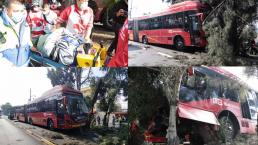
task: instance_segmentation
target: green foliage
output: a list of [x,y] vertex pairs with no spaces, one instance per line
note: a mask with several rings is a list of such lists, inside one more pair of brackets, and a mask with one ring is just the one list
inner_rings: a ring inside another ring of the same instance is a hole
[[245,75],[246,73],[248,77],[252,76],[256,76],[258,79],[258,66],[255,66],[251,67],[245,67],[244,71]]
[[91,97],[87,96],[85,96],[84,99],[87,106],[91,106],[92,102],[92,101]]
[[127,145],[128,143],[127,144],[128,136],[128,125],[123,125],[118,129],[114,129],[100,128],[96,128],[95,131],[102,136],[100,140],[100,145],[121,145],[123,144]]
[[209,64],[218,65],[232,65],[236,63],[236,55],[238,55],[240,49],[243,42],[243,37],[250,38],[253,33],[247,33],[243,32],[245,26],[253,22],[257,12],[256,7],[257,7],[256,0],[250,0],[246,1],[238,0],[205,0],[205,2],[209,4],[212,8],[212,13],[210,13],[205,24],[204,25],[204,29],[207,36],[208,44],[208,53],[210,57],[208,59]]
[[152,118],[157,111],[159,107],[163,106],[167,106],[168,108],[168,103],[162,91],[162,88],[159,87],[157,80],[158,74],[159,76],[159,71],[155,71],[159,69],[157,68],[142,68],[133,67],[131,68],[130,68],[128,73],[129,77],[129,102],[128,106],[130,115],[129,116],[129,121],[132,121],[137,118],[140,122],[140,126],[146,129],[147,128],[149,124],[148,123]]
[[119,94],[124,94],[122,95],[127,96],[128,91],[127,84],[128,81],[127,68],[101,68],[101,70],[106,71],[108,71],[107,72],[102,81],[103,81],[101,91],[101,96],[97,97],[100,101],[100,103],[98,107],[101,109],[99,110],[106,112],[105,116],[104,117],[104,124],[107,125],[107,118],[110,113],[116,110],[115,102],[116,98]]
[[48,69],[47,77],[51,80],[51,82],[52,86],[61,85],[66,85],[73,88],[76,88],[76,75],[75,77],[76,73],[76,68],[52,68]]
[[12,108],[12,106],[9,102],[7,103],[2,105],[1,108],[4,115],[8,115],[10,112]]

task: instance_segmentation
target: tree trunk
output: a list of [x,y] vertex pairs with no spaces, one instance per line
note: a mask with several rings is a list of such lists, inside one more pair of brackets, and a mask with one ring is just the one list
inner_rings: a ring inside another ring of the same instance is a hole
[[179,95],[181,82],[182,80],[183,75],[183,71],[179,68],[174,68],[176,69],[173,76],[174,82],[166,82],[169,84],[165,85],[168,88],[165,88],[166,94],[166,96],[168,100],[170,105],[169,122],[169,126],[167,130],[167,136],[166,134],[168,141],[168,145],[178,145],[179,143],[179,139],[177,135],[177,122],[176,124],[177,116],[177,107]]
[[108,127],[110,115],[109,111],[107,114],[107,127]]
[[82,68],[76,68],[75,72],[76,71],[75,75],[77,76],[75,76],[76,80],[76,88],[77,90],[81,90],[81,84],[82,86],[81,82]]
[[176,111],[177,107],[174,105],[170,105],[169,121],[169,126],[167,130],[167,137],[168,141],[167,144],[170,145],[177,145],[179,144],[179,140],[177,136],[176,120]]
[[103,120],[103,126],[106,126],[106,128],[108,124],[107,121],[107,116],[108,112],[105,112],[105,114]]

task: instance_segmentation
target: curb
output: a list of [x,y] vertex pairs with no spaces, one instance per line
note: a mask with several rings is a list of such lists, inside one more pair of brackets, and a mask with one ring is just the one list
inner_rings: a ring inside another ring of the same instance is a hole
[[24,127],[18,125],[13,122],[12,123],[12,124],[21,129],[25,130],[27,134],[40,141],[48,145],[57,145],[55,144],[41,136],[29,130]]
[[22,129],[25,129],[26,132],[32,136],[37,138],[41,141],[48,145],[55,145],[55,144],[49,141],[43,137],[42,137],[39,135],[35,133],[34,133],[31,131],[24,128]]

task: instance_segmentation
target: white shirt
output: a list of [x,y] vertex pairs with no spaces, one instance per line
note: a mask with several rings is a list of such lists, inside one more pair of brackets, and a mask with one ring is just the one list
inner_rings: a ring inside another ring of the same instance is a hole
[[45,27],[44,31],[46,32],[44,33],[51,33],[54,27],[53,23],[54,24],[56,24],[57,15],[54,11],[50,10],[48,14],[44,14],[46,17],[46,22],[47,20]]

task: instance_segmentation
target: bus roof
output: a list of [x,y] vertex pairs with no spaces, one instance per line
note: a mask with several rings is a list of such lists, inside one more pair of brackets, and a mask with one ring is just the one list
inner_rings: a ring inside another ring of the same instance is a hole
[[218,67],[209,67],[204,66],[200,67],[196,67],[197,70],[201,72],[209,75],[215,77],[217,77],[225,79],[229,79],[239,82],[239,83],[249,87],[247,83],[243,82],[240,78],[230,72],[227,71],[222,68]]
[[204,4],[202,3],[198,0],[190,0],[186,1],[174,4],[169,7],[161,12],[153,14],[143,16],[134,18],[135,19],[139,20],[144,19],[160,16],[165,15],[170,13],[174,13],[186,11],[193,10],[198,10],[202,8],[203,6],[204,8]]
[[38,98],[37,98],[29,103],[27,104],[30,104],[46,99],[54,95],[62,94],[65,93],[77,95],[81,95],[83,94],[79,91],[69,87],[65,85],[58,85],[56,86],[42,94],[42,96]]

